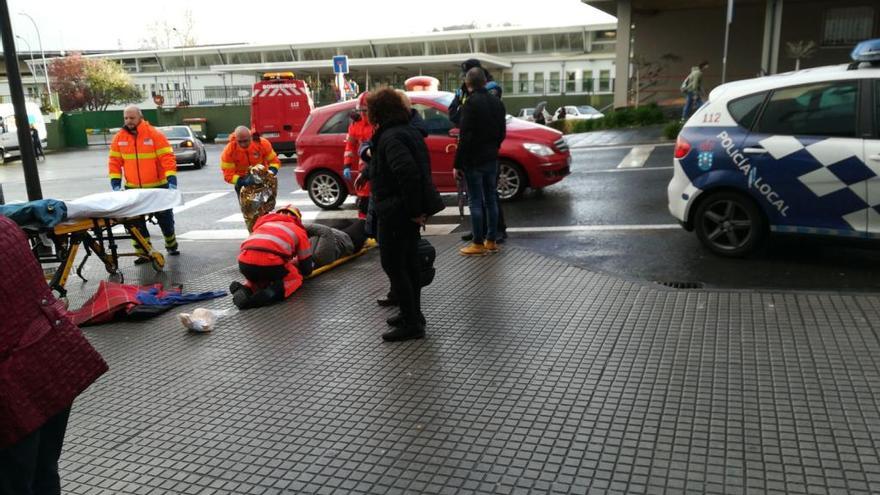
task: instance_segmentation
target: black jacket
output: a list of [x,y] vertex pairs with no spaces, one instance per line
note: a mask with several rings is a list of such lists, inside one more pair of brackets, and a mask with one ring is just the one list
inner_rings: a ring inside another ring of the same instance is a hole
[[455,158],[455,169],[462,169],[480,165],[497,160],[499,148],[506,135],[506,111],[504,105],[500,99],[491,95],[484,89],[479,89],[469,96],[466,103],[461,108],[460,134],[458,147]]
[[373,137],[373,157],[371,161],[371,193],[374,199],[376,211],[381,220],[406,220],[420,216],[424,211],[424,193],[425,179],[430,180],[430,159],[423,135],[414,127],[407,122],[388,124],[378,129]]

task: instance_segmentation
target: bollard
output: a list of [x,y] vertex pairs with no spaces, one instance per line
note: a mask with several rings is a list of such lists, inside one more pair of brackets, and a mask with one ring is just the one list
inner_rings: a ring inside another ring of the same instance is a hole
[[0,205],[5,205],[5,199],[3,194],[2,183],[0,183]]

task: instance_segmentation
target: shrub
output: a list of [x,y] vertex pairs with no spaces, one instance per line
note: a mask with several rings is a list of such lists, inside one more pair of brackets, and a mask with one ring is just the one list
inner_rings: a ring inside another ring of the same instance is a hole
[[663,130],[663,136],[668,139],[672,140],[676,139],[682,128],[682,122],[679,120],[672,120],[666,124]]

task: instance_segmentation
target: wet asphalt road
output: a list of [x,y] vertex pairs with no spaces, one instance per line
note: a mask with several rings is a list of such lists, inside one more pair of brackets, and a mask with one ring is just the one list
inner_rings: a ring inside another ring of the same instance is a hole
[[[675,227],[666,205],[666,186],[672,174],[671,166],[672,146],[660,145],[655,147],[641,167],[623,170],[617,168],[630,148],[573,149],[572,174],[562,182],[540,191],[529,191],[519,200],[503,204],[512,233],[508,245],[526,248],[576,265],[625,277],[653,282],[695,282],[711,288],[740,289],[785,289],[831,291],[880,291],[880,251],[877,244],[855,244],[839,241],[773,237],[764,250],[747,259],[723,259],[703,248],[694,234]],[[213,194],[220,197],[176,215],[178,234],[189,231],[231,228],[218,220],[239,211],[231,194],[219,195],[231,189],[221,179],[217,163],[221,146],[208,145],[209,166],[201,170],[181,170],[179,177],[187,202]],[[65,199],[108,190],[106,175],[106,148],[52,154],[40,168],[44,196]],[[24,200],[26,196],[20,163],[14,162],[0,167],[0,178],[7,201]],[[288,201],[308,201],[290,192],[298,189],[292,176],[293,162],[288,161],[282,169],[279,204]],[[574,226],[596,230],[566,232]],[[455,232],[468,231],[467,219]],[[549,227],[561,228],[548,232],[539,230]],[[456,198],[447,196],[450,206]],[[624,230],[604,230],[609,227]]]

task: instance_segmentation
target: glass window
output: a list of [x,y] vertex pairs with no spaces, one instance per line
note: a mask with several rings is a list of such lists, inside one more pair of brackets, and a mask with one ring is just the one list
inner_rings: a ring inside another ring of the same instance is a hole
[[600,42],[604,42],[615,41],[616,39],[617,32],[612,30],[613,31],[600,31],[595,33],[595,41]]
[[762,133],[788,135],[807,135],[849,137],[855,137],[857,94],[857,81],[833,82],[779,89],[774,91],[763,112],[757,130]]
[[551,93],[556,93],[560,92],[560,72],[554,71],[555,72],[550,72],[550,76],[549,89]]
[[880,138],[880,80],[874,80],[874,104],[875,136]]
[[350,117],[349,119],[350,110],[343,110],[335,114],[328,119],[319,131],[319,134],[343,134],[347,133]]
[[728,110],[735,121],[741,126],[747,129],[751,128],[755,118],[766,96],[767,92],[763,92],[747,96],[731,101],[728,105]]
[[606,92],[611,90],[611,81],[610,70],[599,70],[599,91],[603,91]]
[[554,39],[554,35],[550,34],[543,35],[537,35],[533,36],[533,52],[551,52],[555,50]]
[[565,90],[567,92],[572,92],[576,91],[576,73],[572,71],[567,71],[566,75]]
[[582,82],[582,91],[588,93],[593,93],[594,89],[593,74],[593,70],[584,70],[582,77],[583,77]]
[[424,121],[424,126],[429,135],[447,135],[453,127],[452,123],[445,112],[428,105],[420,104],[414,104],[412,108],[418,112]]
[[179,126],[175,126],[173,127],[160,127],[159,130],[168,138],[175,138],[179,139],[184,138],[190,138],[190,133],[187,127]]
[[529,93],[529,73],[518,73],[518,87],[519,93]]
[[499,53],[500,51],[499,42],[498,38],[493,37],[489,38],[485,38],[480,40],[482,44],[483,51],[487,53]]
[[823,45],[849,45],[872,37],[875,12],[872,6],[858,6],[856,7],[839,7],[829,8],[825,13],[823,29]]
[[544,80],[544,76],[543,72],[534,72],[533,90],[534,92],[543,94],[545,81]]

